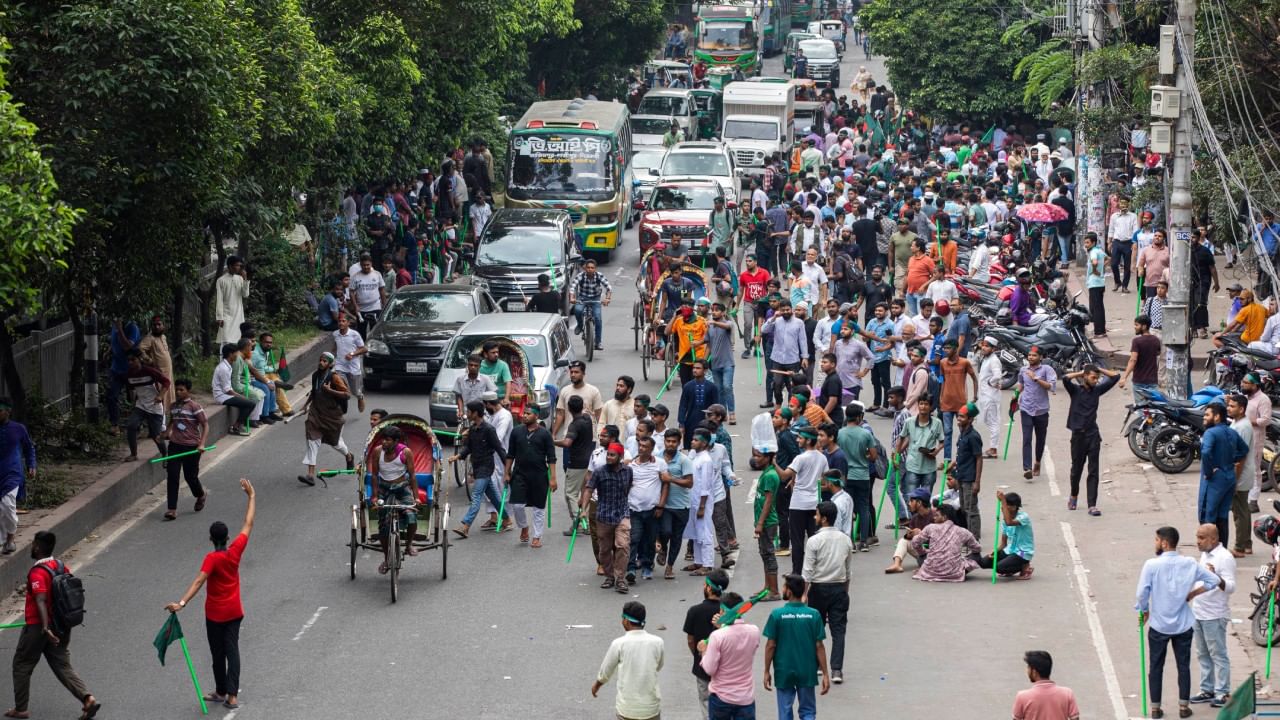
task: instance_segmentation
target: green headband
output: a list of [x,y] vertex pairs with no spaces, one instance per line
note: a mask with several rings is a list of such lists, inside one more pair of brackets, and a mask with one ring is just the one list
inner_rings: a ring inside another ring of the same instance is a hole
[[707,577],[704,581],[707,586],[711,589],[718,594],[723,592],[723,588],[719,586]]
[[624,612],[622,615],[623,618],[628,621],[635,625],[644,626],[645,622],[641,620],[639,620]]

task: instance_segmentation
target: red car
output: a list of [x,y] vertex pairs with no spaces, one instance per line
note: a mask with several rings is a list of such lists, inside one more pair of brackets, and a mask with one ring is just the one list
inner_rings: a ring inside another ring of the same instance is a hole
[[679,231],[691,257],[714,253],[715,248],[705,242],[709,232],[709,220],[716,198],[726,198],[718,182],[705,180],[676,179],[660,181],[653,189],[647,200],[637,201],[637,208],[642,210],[639,233],[639,242],[642,253],[660,242],[669,243],[672,233]]

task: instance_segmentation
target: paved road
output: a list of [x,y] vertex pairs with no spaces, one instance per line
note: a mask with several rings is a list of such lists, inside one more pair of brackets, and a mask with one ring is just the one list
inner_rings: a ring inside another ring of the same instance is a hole
[[[183,718],[199,714],[176,650],[161,669],[149,644],[165,618],[162,606],[180,596],[207,550],[206,527],[215,518],[238,528],[245,501],[234,484],[241,474],[254,478],[260,493],[258,526],[242,567],[247,614],[242,641],[244,668],[241,718],[454,717],[612,718],[613,687],[592,700],[588,688],[608,642],[619,633],[620,596],[598,589],[586,540],[580,540],[572,566],[566,566],[562,505],[557,497],[552,535],[541,551],[519,546],[512,534],[478,533],[452,547],[449,580],[441,581],[438,551],[411,561],[401,582],[401,603],[389,604],[387,580],[373,573],[375,555],[364,553],[359,578],[346,577],[350,481],[336,480],[328,489],[302,487],[295,479],[303,450],[301,425],[268,428],[249,440],[228,439],[205,472],[212,494],[207,510],[196,517],[185,499],[178,522],[161,523],[158,495],[115,519],[74,553],[71,561],[88,582],[90,616],[73,643],[77,667],[107,707],[102,717]],[[1138,712],[1132,584],[1156,526],[1172,522],[1191,535],[1194,476],[1167,478],[1135,465],[1115,433],[1124,399],[1118,391],[1107,398],[1104,517],[1093,518],[1065,511],[1066,459],[1065,396],[1054,400],[1053,441],[1044,479],[1022,481],[1013,460],[988,468],[984,525],[991,531],[992,490],[1003,484],[1022,492],[1039,538],[1035,580],[992,585],[979,575],[960,585],[938,586],[880,574],[889,556],[884,547],[856,559],[845,684],[818,701],[822,716],[982,718],[1005,717],[1014,693],[1027,685],[1020,657],[1025,649],[1050,649],[1058,663],[1054,677],[1076,689],[1085,718],[1121,718]],[[650,629],[667,640],[667,667],[662,676],[665,717],[681,720],[699,717],[681,625],[686,608],[701,596],[701,583],[685,578],[640,583],[632,592],[649,607]],[[589,380],[608,388],[619,373],[639,375],[628,329],[637,251],[632,235],[606,271],[615,287],[615,305],[606,311],[606,349],[590,367]],[[737,466],[746,469],[748,421],[760,399],[752,365],[744,360],[738,374]],[[69,714],[74,705],[43,667],[37,673],[32,711],[39,718]],[[392,410],[426,414],[423,388],[391,388],[371,401]],[[198,606],[182,615],[201,680],[212,683]],[[761,563],[747,551],[732,584],[748,593],[761,587]],[[352,412],[345,435],[349,443],[360,444],[368,423]],[[757,688],[763,717],[772,717],[773,696]],[[739,528],[749,528],[750,507],[735,506]],[[456,489],[449,495],[456,519],[466,501]],[[0,633],[0,652],[11,652],[16,635]],[[861,61],[853,52],[842,74],[850,79]],[[337,468],[339,457],[326,449],[321,464]],[[639,388],[653,395],[660,384],[654,379]],[[889,430],[879,418],[873,422],[882,438]],[[763,624],[768,605],[751,618]],[[882,64],[867,63],[880,80]]]

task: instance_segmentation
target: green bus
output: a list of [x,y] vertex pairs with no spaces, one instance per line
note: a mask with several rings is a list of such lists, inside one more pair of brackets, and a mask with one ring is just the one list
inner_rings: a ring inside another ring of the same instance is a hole
[[699,11],[695,37],[694,57],[709,68],[724,67],[740,69],[746,77],[758,74],[762,65],[760,50],[760,40],[753,8],[748,5],[703,5]]
[[632,141],[627,106],[621,103],[576,99],[535,102],[512,129],[509,142],[508,179],[505,206],[515,208],[562,209],[568,211],[574,223],[580,249],[606,259],[618,247],[624,225],[630,222]]
[[791,17],[790,19],[791,27],[803,28],[807,28],[809,22],[818,18],[818,11],[817,7],[819,0],[793,0],[791,10]]
[[761,27],[762,43],[762,53],[766,56],[775,55],[783,51],[787,35],[791,27],[791,0],[763,0],[759,19]]

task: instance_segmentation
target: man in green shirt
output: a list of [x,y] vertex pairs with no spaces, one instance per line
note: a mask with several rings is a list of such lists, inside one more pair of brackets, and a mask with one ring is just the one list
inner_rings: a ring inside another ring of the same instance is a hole
[[800,575],[790,574],[785,577],[784,596],[786,604],[771,611],[762,635],[767,639],[763,683],[765,690],[774,690],[773,672],[777,676],[776,691],[779,717],[793,718],[793,708],[799,700],[799,719],[812,720],[816,717],[815,686],[818,682],[818,671],[821,670],[821,694],[828,694],[830,683],[824,644],[825,634],[824,623],[819,612],[802,602],[807,584]]
[[778,565],[775,552],[779,522],[776,507],[776,498],[780,483],[780,479],[774,466],[775,452],[759,448],[752,448],[751,465],[753,469],[766,468],[757,481],[754,503],[754,535],[758,541],[758,548],[764,566],[765,588],[769,592],[763,601],[777,601],[781,599],[777,581]]
[[512,376],[508,363],[499,357],[499,347],[496,342],[488,341],[482,347],[482,361],[479,372],[492,378],[496,386],[499,399],[504,401],[508,399],[507,388]]
[[663,135],[662,142],[664,148],[669,148],[680,142],[684,139],[682,130],[677,122],[673,120],[669,131]]
[[932,493],[937,467],[937,456],[943,446],[943,430],[941,421],[932,415],[932,400],[927,393],[923,393],[918,402],[918,411],[914,419],[908,419],[896,444],[896,450],[903,459],[903,490],[908,493],[918,487],[926,488]]
[[889,237],[889,269],[894,277],[894,290],[899,293],[904,292],[908,262],[912,255],[912,244],[920,237],[909,229],[914,218],[912,213],[906,212],[899,218],[896,232]]
[[874,530],[874,517],[872,513],[872,481],[870,473],[870,464],[876,462],[878,455],[876,439],[868,429],[863,426],[864,408],[860,402],[854,401],[846,407],[846,426],[837,433],[837,444],[844,454],[847,461],[846,490],[853,499],[858,534],[853,538],[856,549],[864,552],[869,551],[869,540]]

